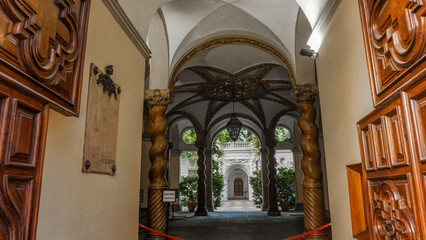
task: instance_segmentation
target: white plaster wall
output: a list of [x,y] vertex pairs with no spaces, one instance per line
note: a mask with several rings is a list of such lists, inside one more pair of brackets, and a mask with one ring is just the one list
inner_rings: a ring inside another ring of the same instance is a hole
[[330,24],[329,29],[319,53],[318,62],[318,71],[324,140],[330,202],[331,217],[333,232],[333,239],[352,239],[350,212],[346,170],[346,164],[360,163],[361,159],[356,126],[356,122],[373,110],[369,84],[369,79],[363,41],[358,4],[356,0],[343,0]]
[[[109,240],[123,239],[136,240],[138,235],[139,183],[140,170],[143,98],[144,59],[101,1],[91,1],[87,44],[83,75],[82,93],[80,118],[66,117],[54,111],[50,112],[48,128],[46,149],[37,233],[37,239],[44,240],[92,240],[96,239]],[[90,63],[94,62],[102,69],[109,64],[115,65],[113,78],[121,87],[117,149],[117,171],[115,176],[96,174],[88,174],[82,173],[82,162]]]

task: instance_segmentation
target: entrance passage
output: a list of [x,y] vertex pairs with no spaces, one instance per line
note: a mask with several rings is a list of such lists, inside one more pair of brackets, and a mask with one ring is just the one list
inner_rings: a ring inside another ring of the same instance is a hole
[[169,223],[169,234],[187,240],[217,240],[221,239],[232,240],[278,240],[291,237],[303,233],[304,229],[303,217],[303,213],[296,213],[293,215],[286,214],[276,217],[268,217],[265,213],[259,212],[213,212],[205,217],[189,217],[177,220],[171,220]]
[[236,178],[234,181],[234,196],[244,196],[244,187],[243,180],[240,178]]

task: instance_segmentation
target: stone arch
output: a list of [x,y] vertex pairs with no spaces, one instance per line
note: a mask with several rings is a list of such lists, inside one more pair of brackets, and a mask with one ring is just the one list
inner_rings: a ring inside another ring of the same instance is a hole
[[202,43],[194,47],[181,57],[174,67],[169,79],[169,88],[172,89],[174,88],[176,82],[176,78],[182,67],[187,61],[202,51],[214,47],[229,44],[242,44],[254,46],[269,52],[280,60],[285,67],[287,68],[293,87],[296,85],[294,77],[294,71],[291,62],[286,55],[275,47],[263,41],[250,38],[242,36],[230,36],[226,37],[221,37],[212,39]]
[[[225,197],[227,200],[234,199],[249,199],[251,195],[250,196],[249,189],[249,176],[251,175],[249,171],[246,166],[239,164],[228,166],[230,167],[225,170],[225,181],[226,185],[225,189],[226,189]],[[244,195],[242,196],[234,196],[234,182],[236,178],[240,178],[243,180],[244,190]]]

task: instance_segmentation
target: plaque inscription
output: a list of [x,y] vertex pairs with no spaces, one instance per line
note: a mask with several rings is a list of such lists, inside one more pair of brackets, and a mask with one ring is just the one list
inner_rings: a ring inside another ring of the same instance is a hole
[[113,71],[113,66],[107,66],[104,73],[92,63],[89,82],[88,99],[86,121],[86,125],[84,149],[82,171],[90,173],[100,173],[114,175],[116,171],[116,150],[118,126],[119,106],[119,100],[121,89],[112,79]]

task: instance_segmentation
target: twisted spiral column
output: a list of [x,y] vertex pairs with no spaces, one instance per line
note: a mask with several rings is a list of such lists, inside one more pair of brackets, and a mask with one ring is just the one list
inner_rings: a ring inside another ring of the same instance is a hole
[[261,151],[261,160],[262,180],[262,194],[263,198],[262,205],[262,211],[267,211],[269,205],[269,201],[268,184],[269,184],[268,177],[268,162],[267,155],[268,157],[268,152],[267,148],[262,148]]
[[197,143],[198,150],[197,155],[198,153],[198,160],[197,162],[198,168],[197,172],[198,176],[198,180],[197,199],[197,208],[195,212],[196,217],[197,216],[207,216],[208,214],[206,206],[206,176],[205,169],[206,171],[205,158],[205,144],[203,144]]
[[212,156],[212,152],[210,149],[206,149],[204,153],[205,153],[206,177],[206,203],[207,211],[209,212],[213,212],[214,210],[212,187],[213,175]]
[[[298,125],[302,133],[299,145],[303,153],[303,157],[301,162],[304,175],[304,179],[302,185],[303,189],[304,203],[305,229],[307,231],[316,229],[326,224],[324,209],[324,199],[322,181],[322,174],[320,162],[320,152],[318,142],[318,128],[315,122],[316,114],[316,110],[313,105],[318,91],[315,85],[306,85],[298,89],[294,90],[292,94],[294,98],[298,100],[298,107],[300,114]],[[329,240],[327,228],[323,230],[316,232],[305,237],[306,240]]]
[[[168,123],[165,113],[168,105],[172,100],[169,90],[147,90],[145,93],[146,99],[152,107],[151,112],[151,116],[153,124],[149,131],[152,144],[149,154],[151,165],[149,173],[150,184],[148,188],[148,227],[163,233],[167,233],[167,226],[168,222],[167,215],[167,203],[163,203],[162,200],[163,190],[168,188],[168,184],[165,175],[167,168],[167,161],[164,154],[167,148],[168,144],[165,134],[168,124]],[[145,238],[147,240],[165,240],[166,238],[154,233],[148,232]]]
[[278,208],[278,201],[277,180],[276,175],[277,171],[276,169],[275,148],[276,143],[275,141],[271,139],[271,140],[266,142],[267,147],[268,151],[268,156],[267,154],[268,162],[267,166],[268,170],[268,182],[269,180],[268,189],[268,195],[269,201],[267,213],[268,216],[280,216],[281,214]]

